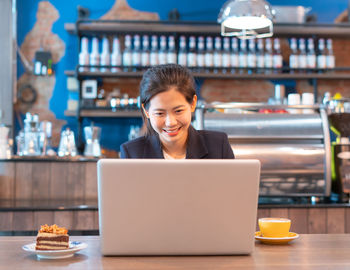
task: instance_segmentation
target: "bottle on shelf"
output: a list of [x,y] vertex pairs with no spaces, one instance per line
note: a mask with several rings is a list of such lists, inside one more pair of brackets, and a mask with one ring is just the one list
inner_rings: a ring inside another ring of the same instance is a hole
[[232,37],[234,38],[231,38],[231,48],[230,63],[232,68],[231,69],[231,73],[235,73],[237,69],[239,66],[239,54],[238,43],[238,39],[236,37]]
[[143,35],[142,39],[142,43],[141,60],[141,65],[142,67],[146,67],[150,66],[150,56],[149,43],[149,39],[148,35]]
[[187,66],[187,56],[186,41],[186,37],[184,36],[180,36],[179,44],[178,59],[178,64],[183,66]]
[[225,73],[229,71],[231,64],[230,57],[231,59],[230,43],[230,39],[228,37],[224,37],[223,42],[222,62],[222,64],[223,68],[224,66],[223,72]]
[[159,65],[162,65],[167,63],[167,49],[166,44],[167,46],[166,38],[167,37],[163,35],[161,36],[160,37],[160,41],[158,55],[158,59]]
[[272,42],[270,38],[267,38],[265,41],[265,50],[264,59],[264,63],[265,69],[266,67],[265,73],[271,73],[271,69],[273,68],[273,55],[272,46]]
[[[88,45],[89,41],[87,37],[82,37],[80,41],[81,49],[79,55],[79,65],[82,66],[88,66],[89,64],[89,58]],[[88,69],[87,67],[80,67],[79,70],[80,72],[85,71],[89,70]]]
[[255,39],[249,39],[248,44],[247,62],[248,72],[250,74],[254,72],[256,67],[256,56],[255,43]]
[[174,36],[169,36],[168,39],[168,44],[167,59],[167,63],[172,64],[176,64],[177,60],[177,57],[175,45],[175,40]]
[[291,72],[294,72],[294,70],[299,68],[298,59],[298,55],[297,42],[296,38],[292,38],[290,42],[290,45],[291,53],[289,57],[289,66],[291,70]]
[[199,36],[197,40],[197,48],[198,46],[197,55],[197,67],[200,69],[198,70],[203,70],[203,69],[205,66],[205,59],[204,42],[204,38],[203,36]]
[[219,72],[221,67],[222,67],[222,50],[221,37],[215,37],[214,46],[215,49],[214,50],[213,57],[214,55],[214,71],[215,73]]
[[[102,40],[102,51],[100,57],[100,65],[103,66],[109,66],[110,64],[110,56],[109,45],[109,41],[107,37],[105,35]],[[104,72],[109,71],[109,68],[103,67],[101,67],[101,72]]]
[[326,55],[325,46],[325,42],[323,38],[320,38],[318,42],[318,47],[317,64],[317,68],[320,69],[325,69],[327,67],[326,62]]
[[280,40],[277,38],[275,38],[274,41],[273,59],[273,67],[275,71],[275,73],[279,73],[282,72],[283,62],[283,61],[280,44]]
[[151,43],[150,60],[150,65],[153,66],[154,66],[159,64],[158,51],[158,37],[156,35],[152,35],[151,39]]
[[335,68],[335,57],[333,53],[333,48],[332,39],[327,39],[326,43],[327,47],[326,58],[326,66],[328,69],[332,69]]
[[188,49],[187,56],[187,65],[189,68],[193,68],[197,66],[196,59],[197,58],[196,53],[196,38],[194,36],[190,36],[189,39]]
[[265,65],[264,56],[264,48],[263,39],[258,39],[257,42],[256,60],[257,73],[262,73],[264,69]]
[[307,41],[307,68],[312,69],[316,68],[316,56],[314,46],[314,42],[312,38],[309,38]]
[[131,37],[130,35],[126,35],[125,37],[124,44],[124,48],[122,60],[124,68],[124,71],[130,71],[130,68],[132,64],[132,56],[131,41]]
[[306,69],[307,67],[307,56],[306,51],[305,40],[304,38],[300,38],[299,41],[299,46],[298,63],[299,69]]
[[100,64],[99,44],[99,41],[97,37],[94,37],[92,40],[92,49],[91,51],[89,61],[90,59],[90,71],[94,72],[98,70],[97,66],[101,65]]
[[117,72],[121,70],[119,67],[122,65],[122,57],[121,53],[120,46],[119,38],[115,36],[113,39],[113,48],[111,56],[111,67],[112,65],[111,71],[113,72]]
[[213,46],[213,40],[211,36],[207,36],[206,39],[206,43],[205,58],[205,62],[206,72],[210,72],[214,65],[214,61]]
[[133,70],[135,71],[139,69],[140,69],[141,63],[141,49],[140,36],[138,35],[134,35],[133,39],[133,43],[132,58],[132,62]]

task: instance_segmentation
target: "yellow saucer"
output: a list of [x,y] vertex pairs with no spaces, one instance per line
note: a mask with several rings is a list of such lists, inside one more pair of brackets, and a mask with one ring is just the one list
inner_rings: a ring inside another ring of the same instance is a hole
[[255,238],[263,243],[268,244],[285,244],[295,239],[299,238],[299,234],[293,232],[289,232],[289,233],[288,237],[279,238],[263,237],[260,231],[256,232],[255,233]]

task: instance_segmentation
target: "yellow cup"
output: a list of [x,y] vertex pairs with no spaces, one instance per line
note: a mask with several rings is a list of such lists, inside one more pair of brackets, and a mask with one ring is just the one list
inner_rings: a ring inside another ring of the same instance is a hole
[[260,218],[258,221],[260,230],[263,237],[268,237],[277,238],[288,237],[291,224],[291,220],[290,219],[282,218]]

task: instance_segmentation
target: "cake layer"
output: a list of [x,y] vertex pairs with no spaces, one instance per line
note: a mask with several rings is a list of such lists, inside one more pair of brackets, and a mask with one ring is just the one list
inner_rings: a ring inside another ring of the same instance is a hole
[[37,245],[35,249],[38,250],[63,250],[68,249],[68,247],[56,246],[41,245]]
[[69,236],[67,235],[54,235],[49,237],[47,236],[37,236],[37,241],[55,241],[64,242],[68,242],[69,238]]

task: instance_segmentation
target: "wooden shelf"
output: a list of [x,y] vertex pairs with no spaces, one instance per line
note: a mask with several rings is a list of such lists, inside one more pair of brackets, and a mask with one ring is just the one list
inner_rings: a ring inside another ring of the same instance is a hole
[[[124,110],[126,111],[119,110],[113,111],[110,109],[83,109],[81,110],[80,111],[80,116],[83,117],[101,117],[122,118],[138,118],[142,117],[141,112],[136,110],[135,111],[129,110]],[[64,112],[65,116],[70,116],[77,117],[77,111],[73,111],[67,110]]]
[[[98,33],[99,34],[132,34],[141,33],[168,34],[201,35],[219,35],[221,30],[219,24],[215,22],[207,22],[181,21],[177,22],[161,21],[119,21],[87,20],[83,20],[76,23],[65,23],[65,29],[71,34],[90,35]],[[296,35],[301,36],[313,36],[315,35],[325,37],[337,37],[350,38],[350,23],[326,24],[309,23],[303,24],[286,24],[276,23],[274,26],[274,35],[279,36],[292,36]]]
[[[205,72],[193,72],[194,78],[211,79],[240,79],[273,80],[271,79],[280,80],[303,80],[314,79],[337,80],[350,80],[350,68],[340,68],[332,71],[326,71],[323,73],[317,73],[313,71],[300,72],[290,73],[274,73],[273,74],[274,70],[267,74],[263,73],[262,74],[256,73],[250,74],[246,73],[242,74],[238,73],[224,73],[220,72],[216,73],[212,72],[209,73]],[[125,71],[115,72],[95,72],[88,71],[84,72],[78,72],[78,78],[99,78],[101,77],[106,78],[141,78],[143,74],[143,71],[124,72]],[[74,76],[76,75],[75,71],[68,70],[64,72],[68,76]]]

